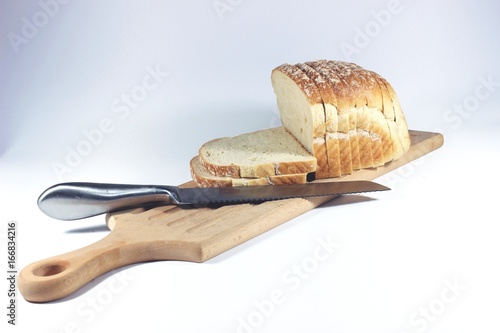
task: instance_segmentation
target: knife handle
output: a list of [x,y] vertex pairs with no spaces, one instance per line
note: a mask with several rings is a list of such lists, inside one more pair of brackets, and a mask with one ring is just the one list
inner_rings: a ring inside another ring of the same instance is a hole
[[136,185],[74,182],[72,183],[63,183],[54,185],[43,192],[38,199],[38,206],[42,212],[51,217],[61,220],[73,220],[80,219],[102,214],[141,206],[152,203],[173,204],[179,204],[176,186]]

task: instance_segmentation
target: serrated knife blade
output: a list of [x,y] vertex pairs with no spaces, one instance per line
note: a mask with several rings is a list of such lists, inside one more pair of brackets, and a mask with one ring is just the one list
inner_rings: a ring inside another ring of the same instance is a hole
[[61,220],[75,220],[156,203],[180,205],[201,205],[246,203],[295,198],[304,198],[318,196],[333,196],[357,193],[390,190],[385,186],[374,182],[361,180],[359,181],[318,182],[302,184],[269,185],[228,187],[194,188],[186,188],[174,186],[150,185],[136,185],[74,182],[57,184],[44,191],[38,199],[38,205],[41,211],[53,218]]

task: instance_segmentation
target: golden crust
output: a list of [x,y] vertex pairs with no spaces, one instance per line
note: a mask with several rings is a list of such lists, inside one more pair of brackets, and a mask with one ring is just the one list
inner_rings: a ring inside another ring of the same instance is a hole
[[385,127],[386,131],[388,134],[388,140],[382,140],[382,144],[384,157],[384,162],[390,161],[394,159],[394,140],[397,139],[392,137],[391,130],[392,124],[394,120],[394,115],[392,99],[390,97],[387,89],[383,81],[381,76],[374,72],[372,72],[373,76],[376,80],[377,84],[380,89],[382,101],[382,113],[384,117]]
[[[302,66],[306,66],[308,70],[307,74],[314,80],[322,96],[325,110],[325,135],[328,163],[329,177],[340,177],[342,174],[341,166],[339,157],[340,155],[340,146],[338,138],[331,135],[331,133],[336,133],[338,130],[338,119],[337,100],[332,85],[329,80],[329,75],[321,73],[321,69],[317,62],[307,62]],[[297,66],[301,67],[298,63]],[[331,70],[329,67],[326,68]]]
[[219,187],[242,186],[274,185],[307,183],[307,173],[299,174],[278,175],[259,178],[242,178],[220,177],[211,175],[208,170],[204,169],[199,156],[194,156],[190,162],[190,173],[195,184],[199,187]]
[[[360,162],[362,168],[367,168],[379,166],[383,164],[382,143],[377,131],[374,131],[374,122],[373,115],[377,112],[381,113],[382,106],[380,90],[370,74],[370,72],[358,66],[352,68],[351,78],[354,75],[358,80],[359,87],[358,92],[365,98],[358,100],[360,104],[356,104],[357,116],[357,128],[360,147]],[[377,110],[374,113],[369,111],[373,109]]]
[[317,156],[315,155],[316,159],[311,159],[311,161],[307,161],[285,162],[261,164],[250,168],[245,168],[238,165],[215,165],[208,162],[201,156],[201,162],[206,170],[211,174],[215,176],[235,178],[259,178],[277,175],[297,174],[315,172],[319,166],[317,162]]
[[313,154],[317,160],[317,166],[315,174],[315,179],[320,179],[329,178],[328,158],[327,154],[326,145],[325,139],[321,137],[322,138],[315,138],[313,144]]
[[311,104],[322,104],[322,98],[315,84],[301,69],[296,66],[288,64],[284,64],[275,68],[273,71],[280,71],[294,81],[297,86],[302,90],[304,94],[308,99]]
[[[388,90],[391,99],[393,103],[394,111],[394,120],[396,124],[397,130],[397,134],[401,145],[402,153],[406,152],[410,147],[411,142],[410,141],[410,137],[406,120],[405,116],[403,112],[398,98],[391,84],[382,78]],[[399,158],[399,156],[393,158]]]
[[[359,168],[377,167],[387,162],[400,157],[410,147],[410,139],[406,120],[395,92],[391,85],[382,77],[376,73],[365,69],[353,63],[339,61],[319,60],[295,65],[301,69],[314,81],[325,106],[325,128],[326,132],[325,136],[330,177],[337,177],[341,174],[348,174]],[[337,109],[338,115],[335,131],[331,132],[332,125],[326,107],[330,104]],[[340,172],[334,172],[332,167],[339,165]],[[323,154],[318,159],[318,164],[322,163]],[[316,73],[311,72],[310,68],[314,69]]]
[[365,77],[365,70],[359,66],[351,63],[341,62],[336,62],[338,70],[343,72],[345,81],[351,88],[352,98],[351,106],[353,101],[355,106],[350,108],[350,115],[355,121],[355,130],[350,132],[356,135],[357,139],[359,159],[359,168],[370,168],[374,166],[373,155],[373,150],[372,146],[377,144],[377,140],[372,140],[371,131],[371,118],[367,115],[366,110],[368,103],[368,95],[372,94],[368,81]]
[[204,167],[209,173],[223,177],[227,177],[238,178],[240,177],[240,168],[236,165],[216,165],[209,163],[206,159],[205,154],[203,150],[204,146],[209,143],[216,142],[223,138],[218,138],[213,140],[209,141],[198,150],[198,155],[200,156],[200,160]]
[[[349,138],[349,103],[347,103],[347,99],[342,97],[343,95],[337,92],[345,92],[344,84],[342,83],[335,70],[329,66],[327,60],[321,60],[319,61],[307,62],[308,65],[312,67],[326,79],[335,98],[331,97],[331,101],[337,109],[337,127],[335,132],[327,133],[327,147],[330,146],[330,150],[329,155],[333,158],[340,155],[340,159],[338,166],[333,164],[337,169],[333,170],[333,174],[339,176],[342,174],[351,174],[353,170],[352,162],[351,141]],[[335,139],[338,143],[338,151],[335,143],[332,143]]]
[[349,115],[349,137],[351,148],[351,152],[352,166],[353,170],[357,170],[362,167],[361,158],[361,153],[359,146],[359,141],[357,133],[357,112],[353,112],[357,105],[362,105],[366,99],[361,90],[362,86],[356,76],[352,75],[352,68],[350,63],[338,61],[327,61],[328,65],[337,72],[338,77],[343,84],[344,89],[338,91],[341,99],[345,99],[345,103],[348,107],[347,111]]
[[325,130],[322,134],[324,144],[320,146],[314,148],[318,153],[319,157],[325,155],[325,157],[317,159],[321,161],[321,165],[316,172],[316,177],[319,179],[324,178],[328,178],[332,177],[330,162],[334,163],[334,160],[330,159],[328,155],[328,150],[326,134],[327,134],[326,128],[328,127],[325,106],[325,104],[331,102],[332,97],[333,93],[329,88],[325,80],[311,67],[306,64],[296,64],[295,66],[298,68],[313,81],[315,85],[321,96],[324,114],[325,124]]
[[[321,93],[319,92],[318,88],[311,78],[304,73],[297,65],[284,64],[274,69],[271,76],[273,83],[273,88],[275,88],[275,77],[279,77],[279,73],[280,73],[293,82],[293,83],[302,94],[312,111],[311,118],[311,124],[307,125],[312,127],[312,138],[324,136],[325,134],[325,115]],[[280,99],[277,92],[276,92],[278,99],[278,105],[281,114],[286,108],[283,104],[280,108]],[[284,122],[283,116],[282,121]]]
[[[204,148],[223,139],[229,141],[233,138],[228,137],[215,139],[207,142],[199,148],[198,154],[200,158],[200,162],[207,171],[214,176],[236,178],[259,178],[277,175],[292,174],[298,174],[315,172],[317,167],[317,158],[302,148],[294,136],[284,129],[281,133],[283,132],[287,139],[296,143],[297,147],[301,147],[305,156],[302,160],[284,161],[274,161],[270,162],[266,161],[259,164],[245,165],[238,165],[235,160],[232,164],[217,164],[210,160],[210,156],[208,150]],[[281,128],[267,129],[266,131],[281,129]]]

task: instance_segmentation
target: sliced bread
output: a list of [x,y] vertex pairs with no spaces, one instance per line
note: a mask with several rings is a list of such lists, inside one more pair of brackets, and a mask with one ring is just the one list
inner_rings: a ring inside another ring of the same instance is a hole
[[[336,97],[331,88],[327,78],[326,78],[312,66],[306,62],[302,64],[296,64],[315,84],[322,98],[325,115],[325,138],[328,173],[325,172],[327,178],[339,177],[342,174],[340,162],[340,151],[339,140],[336,138],[331,138],[328,133],[337,132],[338,125],[338,121]],[[318,178],[323,178],[321,173],[318,174]]]
[[208,172],[203,165],[199,156],[194,156],[190,162],[190,171],[193,180],[198,187],[218,187],[241,186],[270,185],[292,184],[303,183],[307,183],[307,174],[298,174],[276,175],[259,178],[236,178],[215,176]]
[[315,82],[299,68],[295,65],[283,64],[272,71],[271,79],[273,88],[277,98],[277,102],[282,124],[307,150],[317,158],[317,163],[316,178],[329,178],[329,172],[327,150],[325,136],[326,132],[325,127],[325,111],[322,97]]
[[191,174],[197,186],[244,186],[306,182],[308,174],[315,172],[315,179],[339,177],[361,168],[377,167],[400,157],[410,148],[410,138],[406,120],[393,87],[381,76],[352,63],[326,60],[319,60],[294,65],[284,64],[277,67],[272,71],[271,80],[283,126],[225,138],[216,139],[206,143],[199,150],[199,155],[191,160]]
[[[329,167],[328,177],[339,177],[331,168],[340,163],[341,174],[349,174],[360,168],[366,168],[377,167],[399,157],[410,148],[410,140],[407,124],[398,99],[392,87],[386,80],[376,73],[365,69],[355,64],[341,61],[319,60],[304,63],[310,68],[315,69],[317,73],[303,71],[309,75],[308,81],[312,80],[324,104],[325,116],[325,140],[327,148],[327,162],[323,161],[324,155],[316,155],[314,151],[309,148],[315,138],[308,132],[301,131],[304,124],[313,117],[313,110],[308,106],[303,106],[299,103],[293,103],[295,107],[281,108],[287,101],[296,101],[301,89],[301,82],[291,80],[297,86],[283,85],[279,80],[275,80],[276,70],[272,72],[273,87],[276,94],[282,120],[285,127],[295,129],[290,131],[296,136],[300,135],[305,147],[317,157],[318,165],[325,165]],[[337,110],[336,119],[327,110],[327,105],[331,105],[329,110]],[[316,178],[323,178],[324,173],[316,173]],[[304,64],[296,64],[295,67],[304,69]],[[332,149],[338,145],[338,153]]]
[[279,127],[261,130],[232,137],[219,138],[205,143],[199,150],[200,161],[205,169],[213,176],[237,178],[260,178],[284,174],[306,174],[316,171],[317,159],[302,146],[297,139],[283,126]]
[[386,99],[388,99],[392,105],[391,116],[388,120],[389,127],[393,145],[393,159],[398,159],[409,149],[410,145],[410,135],[409,135],[407,123],[398,98],[393,88],[390,83],[386,80],[380,76],[381,83],[382,82],[386,89],[386,93],[390,96]]
[[[337,112],[336,127],[328,125],[326,138],[327,142],[327,147],[330,147],[329,152],[330,158],[339,158],[338,162],[340,170],[340,175],[333,169],[331,173],[332,177],[338,177],[343,174],[349,174],[353,172],[351,142],[349,134],[349,105],[347,101],[339,91],[345,92],[344,84],[340,79],[336,71],[328,65],[327,61],[313,61],[306,63],[312,67],[326,80],[331,91],[331,98],[326,104],[332,104],[332,108]],[[338,141],[339,151],[338,155],[333,151]],[[331,161],[330,165],[335,165]]]
[[333,92],[339,96],[339,99],[344,100],[344,107],[340,111],[348,115],[349,125],[348,137],[350,141],[352,165],[353,170],[359,170],[361,167],[359,144],[357,133],[357,113],[355,109],[356,106],[363,97],[360,91],[361,88],[356,79],[351,77],[351,70],[344,62],[334,61],[328,61],[327,64],[336,71],[338,78],[344,87]]

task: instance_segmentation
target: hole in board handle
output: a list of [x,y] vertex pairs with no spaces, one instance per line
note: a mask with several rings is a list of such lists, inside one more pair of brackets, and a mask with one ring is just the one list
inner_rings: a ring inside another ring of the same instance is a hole
[[34,269],[33,272],[34,276],[44,277],[56,275],[64,271],[69,265],[69,263],[63,261],[55,263],[43,265]]

